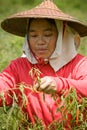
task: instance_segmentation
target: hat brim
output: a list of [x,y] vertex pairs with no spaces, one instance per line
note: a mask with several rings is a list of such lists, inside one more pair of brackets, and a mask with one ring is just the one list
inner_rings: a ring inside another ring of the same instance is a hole
[[10,33],[20,36],[24,37],[26,35],[27,31],[28,24],[29,18],[47,18],[60,20],[65,21],[67,21],[67,24],[79,33],[80,36],[83,37],[87,35],[87,26],[78,20],[69,15],[68,15],[64,13],[60,10],[50,1],[47,1],[43,2],[38,6],[30,10],[15,14],[10,17],[9,17],[3,21],[2,20],[1,26],[4,30]]

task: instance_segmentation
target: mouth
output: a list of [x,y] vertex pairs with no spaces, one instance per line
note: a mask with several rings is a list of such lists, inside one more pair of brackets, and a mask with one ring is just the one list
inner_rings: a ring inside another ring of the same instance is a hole
[[43,49],[39,48],[41,49],[37,49],[37,52],[40,54],[47,53],[45,52],[49,49]]
[[45,53],[48,49],[47,50],[47,45],[41,45],[43,46],[38,46],[36,49],[38,53]]

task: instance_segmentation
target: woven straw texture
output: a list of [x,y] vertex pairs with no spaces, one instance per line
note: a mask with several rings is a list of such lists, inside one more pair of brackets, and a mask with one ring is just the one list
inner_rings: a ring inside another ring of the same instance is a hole
[[60,20],[67,21],[67,24],[76,30],[80,35],[82,37],[87,35],[87,25],[84,25],[83,23],[69,15],[62,12],[53,2],[49,0],[46,0],[39,5],[34,8],[33,8],[29,10],[18,13],[15,14],[7,18],[3,21],[2,20],[1,26],[4,30],[10,33],[20,36],[24,37],[26,33],[28,25],[29,18],[47,18],[56,19]]

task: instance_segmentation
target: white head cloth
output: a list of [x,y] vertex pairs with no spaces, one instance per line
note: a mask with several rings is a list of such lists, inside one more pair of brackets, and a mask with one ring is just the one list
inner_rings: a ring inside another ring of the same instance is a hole
[[[57,71],[73,59],[77,54],[76,48],[75,46],[74,39],[75,35],[70,27],[66,25],[65,27],[64,34],[63,36],[63,22],[61,21],[55,20],[58,31],[58,36],[57,40],[56,47],[53,53],[49,59],[49,62],[52,67],[55,71]],[[28,59],[32,64],[36,64],[37,62],[36,58],[34,57],[28,45],[27,38],[26,36],[25,38],[25,42],[23,46],[23,51],[26,53],[21,56],[24,57],[26,56]]]

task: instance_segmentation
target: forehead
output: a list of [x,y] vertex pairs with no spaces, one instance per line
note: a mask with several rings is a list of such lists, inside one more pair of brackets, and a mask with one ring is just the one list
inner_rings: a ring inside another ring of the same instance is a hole
[[55,22],[54,20],[42,19],[33,19],[31,20],[30,21],[29,26],[29,30],[34,29],[42,29],[46,28],[51,29],[54,27],[56,27]]

